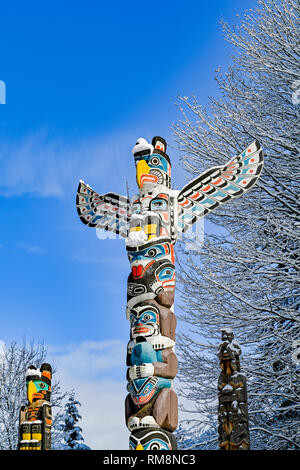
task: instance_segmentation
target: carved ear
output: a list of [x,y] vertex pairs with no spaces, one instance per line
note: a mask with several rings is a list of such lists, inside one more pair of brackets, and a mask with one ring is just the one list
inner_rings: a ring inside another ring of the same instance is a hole
[[50,364],[46,363],[43,363],[40,369],[41,375],[50,386],[51,383],[52,373],[52,369]]
[[155,150],[159,150],[163,152],[166,152],[167,148],[167,142],[163,138],[159,136],[154,136],[152,140],[152,144]]

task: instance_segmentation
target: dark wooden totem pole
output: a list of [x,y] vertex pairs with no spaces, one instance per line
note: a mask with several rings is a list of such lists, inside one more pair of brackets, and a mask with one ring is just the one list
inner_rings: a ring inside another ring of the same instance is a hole
[[209,213],[223,203],[241,195],[253,186],[262,171],[263,158],[259,143],[255,141],[238,156],[230,160],[228,164],[210,169],[189,183],[180,191],[171,189],[171,163],[167,151],[166,141],[160,137],[154,137],[151,144],[141,137],[132,150],[136,169],[136,176],[139,192],[132,200],[116,193],[98,194],[81,180],[79,184],[76,203],[78,213],[82,222],[89,226],[111,231],[125,238],[127,253],[131,269],[127,286],[127,318],[130,323],[130,338],[127,350],[127,365],[128,395],[125,402],[125,413],[126,425],[131,433],[129,443],[130,449],[145,450],[172,450],[178,448],[173,433],[177,426],[178,418],[177,396],[173,388],[173,380],[177,372],[177,359],[174,351],[175,341],[176,318],[173,309],[175,289],[175,267],[174,246],[180,234],[187,231],[198,219]]
[[241,349],[238,343],[234,339],[234,335],[231,329],[222,329],[222,342],[219,347],[218,357],[220,361],[221,371],[218,383],[218,397],[219,401],[218,410],[218,419],[219,425],[218,429],[219,439],[219,448],[222,450],[249,450],[250,444],[248,422],[247,390],[245,374],[240,371],[240,362],[239,357],[241,353]]
[[18,450],[51,450],[51,424],[52,424],[50,399],[51,393],[51,384],[52,372],[50,364],[44,363],[39,370],[31,364],[26,373],[26,384],[28,404],[21,407],[19,419],[19,431]]

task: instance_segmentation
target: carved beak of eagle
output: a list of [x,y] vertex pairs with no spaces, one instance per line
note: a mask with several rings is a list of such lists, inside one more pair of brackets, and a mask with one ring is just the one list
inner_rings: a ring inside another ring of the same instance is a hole
[[150,173],[150,168],[146,161],[144,160],[139,160],[137,164],[136,169],[137,183],[140,189],[144,184],[145,182],[156,183],[157,183],[158,179],[157,175],[151,174]]

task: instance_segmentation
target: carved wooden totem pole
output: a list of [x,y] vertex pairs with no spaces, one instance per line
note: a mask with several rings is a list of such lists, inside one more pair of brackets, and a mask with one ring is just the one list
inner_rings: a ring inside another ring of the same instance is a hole
[[52,372],[50,364],[44,363],[39,370],[31,364],[26,373],[26,382],[28,405],[21,406],[19,421],[19,435],[18,450],[51,450],[51,422],[52,424],[50,399],[51,391],[51,382]]
[[219,400],[218,413],[219,429],[218,427],[219,437],[219,446],[221,450],[249,450],[250,444],[248,422],[247,390],[245,374],[241,373],[239,357],[241,353],[240,345],[234,339],[234,335],[231,329],[222,329],[222,342],[219,347],[218,357],[220,361],[221,371],[218,383],[218,396]]
[[173,432],[177,426],[178,419],[177,396],[173,388],[173,380],[177,372],[177,359],[174,351],[176,320],[173,310],[175,287],[174,245],[180,233],[185,232],[199,219],[223,203],[241,195],[255,183],[262,170],[263,158],[259,143],[255,141],[238,156],[233,159],[225,166],[212,168],[189,183],[180,191],[171,189],[171,163],[166,151],[168,146],[162,137],[154,137],[151,144],[141,137],[133,148],[139,194],[132,199],[113,193],[100,195],[93,191],[91,187],[80,181],[77,193],[76,205],[81,221],[88,226],[100,228],[114,232],[126,239],[126,248],[131,270],[128,280],[127,291],[127,318],[130,323],[130,339],[127,350],[127,366],[128,394],[125,404],[125,412],[126,424],[131,433],[129,444],[130,449],[145,450],[172,450],[177,448]]

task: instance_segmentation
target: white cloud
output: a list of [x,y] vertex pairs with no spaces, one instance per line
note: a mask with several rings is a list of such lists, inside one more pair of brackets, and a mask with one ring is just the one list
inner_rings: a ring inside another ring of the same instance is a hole
[[1,138],[0,147],[0,170],[1,174],[0,195],[6,197],[17,196],[25,194],[32,194],[40,197],[63,196],[70,190],[74,191],[74,183],[76,186],[80,178],[88,182],[111,182],[116,177],[116,186],[111,190],[117,190],[121,184],[124,193],[125,185],[125,175],[128,163],[132,163],[131,171],[134,175],[134,166],[129,146],[125,159],[120,149],[128,147],[128,136],[122,135],[113,135],[106,137],[76,139],[71,142],[60,138],[49,138],[46,132],[40,131],[15,141],[5,141]]
[[63,389],[68,390],[74,389],[76,398],[80,401],[81,405],[79,411],[83,419],[81,425],[85,442],[94,450],[128,449],[129,432],[125,426],[124,409],[124,402],[127,395],[125,373],[126,369],[125,365],[126,345],[117,340],[100,342],[90,341],[58,347],[49,347],[48,361],[58,370],[55,376],[59,381]]

